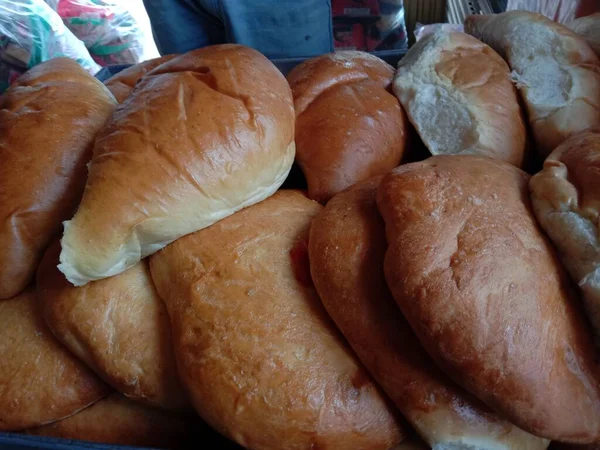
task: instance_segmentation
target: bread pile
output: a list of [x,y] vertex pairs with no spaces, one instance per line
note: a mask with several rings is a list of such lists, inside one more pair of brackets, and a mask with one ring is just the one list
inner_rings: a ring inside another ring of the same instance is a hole
[[[262,54],[240,45],[220,45],[150,61],[116,75],[103,86],[70,61],[59,59],[36,66],[0,99],[0,324],[0,430],[118,444],[173,447],[206,442],[209,427],[227,438],[209,448],[377,450],[397,449],[492,450],[596,449],[600,444],[600,61],[583,37],[534,13],[520,12],[466,18],[466,34],[440,31],[418,42],[395,69],[375,57],[356,51],[308,59],[285,78]],[[306,177],[308,190],[280,189],[295,161]],[[421,161],[404,162],[419,138],[431,154]]]

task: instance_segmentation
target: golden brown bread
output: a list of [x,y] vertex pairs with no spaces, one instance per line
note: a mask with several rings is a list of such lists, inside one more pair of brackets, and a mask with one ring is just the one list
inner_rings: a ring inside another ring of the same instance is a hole
[[513,77],[527,110],[527,115],[539,152],[545,157],[567,138],[591,126],[600,125],[600,61],[586,42],[567,27],[552,21],[542,15],[526,11],[510,11],[505,13],[489,16],[475,15],[466,17],[464,31],[484,41],[504,57],[512,70]]
[[174,356],[167,312],[153,285],[147,260],[143,260],[122,274],[74,288],[56,268],[61,246],[57,240],[46,253],[37,272],[37,291],[41,312],[54,335],[73,353],[87,364],[111,386],[131,399],[168,409],[188,409],[189,402],[179,383]]
[[131,92],[140,79],[148,73],[160,65],[178,56],[177,54],[172,54],[149,60],[139,63],[127,68],[108,79],[105,84],[119,103],[123,103],[129,96]]
[[30,287],[18,296],[0,303],[0,403],[0,430],[12,431],[46,424],[69,416],[108,395],[109,389],[91,370],[67,351],[54,337],[45,324],[37,308],[35,289]]
[[590,330],[576,306],[576,298],[551,246],[535,222],[527,191],[528,175],[508,164],[481,156],[436,156],[423,162],[401,166],[383,179],[378,192],[378,207],[384,219],[389,246],[384,263],[386,279],[396,301],[424,347],[442,369],[458,383],[516,425],[538,436],[575,443],[589,443],[600,438],[600,389]]
[[285,180],[294,159],[294,116],[291,92],[285,78],[271,62],[255,50],[238,45],[227,44],[204,48],[176,57],[147,74],[138,84],[128,100],[120,106],[97,140],[83,199],[73,219],[65,224],[59,268],[73,284],[80,285],[120,273],[179,237],[206,227],[240,209],[262,200],[272,194]]
[[81,197],[87,173],[86,165],[91,157],[94,138],[112,113],[116,104],[109,91],[74,61],[67,58],[56,58],[35,67],[22,76],[0,99],[0,299],[10,298],[23,290],[31,280],[45,249],[60,231],[61,222],[72,215]]
[[578,18],[566,24],[572,30],[580,36],[585,39],[588,44],[594,51],[599,58],[600,56],[600,12],[586,16]]
[[407,113],[410,120],[426,146],[432,154],[476,154],[506,161],[519,167],[523,164],[526,141],[526,131],[515,88],[511,80],[508,66],[502,58],[488,46],[464,33],[442,31],[427,36],[417,42],[399,62],[393,85],[393,89]]
[[543,170],[530,179],[530,189],[533,209],[539,222],[559,251],[563,263],[569,272],[573,280],[582,290],[585,309],[596,334],[596,340],[600,345],[600,128],[581,133],[572,137],[559,146],[545,161]]
[[388,90],[393,74],[393,68],[378,58],[362,52],[344,51],[320,56],[306,61],[293,69],[288,76],[296,108],[296,140],[297,160],[307,180],[309,197],[325,204],[332,196],[355,183],[389,171],[400,163],[406,143],[406,118],[397,100]]
[[321,210],[319,205],[295,191],[280,191],[272,197],[198,232],[181,239],[151,257],[151,272],[157,288],[169,311],[179,373],[197,411],[215,429],[246,447],[253,449],[387,449],[399,441],[402,433],[386,401],[365,370],[350,351],[325,312],[311,283],[306,244],[311,220]]
[[90,441],[108,444],[138,446],[157,448],[180,448],[183,444],[188,444],[193,434],[193,429],[198,426],[191,417],[179,416],[161,410],[140,405],[129,400],[123,396],[115,393],[87,408],[65,419],[41,427],[25,430],[25,434]]
[[377,210],[376,195],[381,177],[377,177],[353,187],[335,196],[314,220],[310,231],[309,252],[311,272],[318,293],[326,309],[361,360],[411,424],[430,446],[438,450],[463,448],[489,450],[495,449],[514,450],[546,449],[548,441],[529,434],[500,418],[471,395],[454,384],[431,360],[410,328],[388,290],[383,273],[384,256],[387,247],[384,224]]

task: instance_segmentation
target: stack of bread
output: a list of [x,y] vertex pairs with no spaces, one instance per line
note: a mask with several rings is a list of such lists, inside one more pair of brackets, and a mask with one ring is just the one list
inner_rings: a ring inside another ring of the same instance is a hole
[[[262,54],[240,45],[220,45],[153,60],[120,73],[103,85],[67,59],[55,59],[33,68],[0,98],[0,323],[0,430],[118,444],[168,447],[206,444],[208,426],[226,438],[206,448],[378,450],[396,449],[485,450],[599,449],[600,445],[600,61],[586,40],[567,28],[533,13],[517,11],[498,15],[467,17],[464,33],[441,31],[421,39],[394,69],[376,57],[359,52],[341,52],[307,60],[285,77]],[[306,177],[307,191],[281,188],[295,161]],[[402,164],[419,139],[430,154],[424,160]]]

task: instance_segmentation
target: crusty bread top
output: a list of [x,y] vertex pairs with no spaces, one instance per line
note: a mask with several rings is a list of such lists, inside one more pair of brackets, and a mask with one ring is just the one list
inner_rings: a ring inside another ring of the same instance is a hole
[[177,56],[176,54],[172,54],[152,59],[139,63],[127,68],[108,79],[105,83],[107,87],[113,94],[118,102],[121,103],[126,100],[138,81],[149,72],[165,62],[169,61]]
[[590,47],[595,51],[596,55],[600,58],[600,12],[576,19],[566,24],[568,28],[569,28],[579,35],[584,38]]
[[527,107],[528,117],[539,152],[545,157],[567,138],[591,126],[600,125],[600,61],[585,40],[566,27],[550,20],[542,15],[526,11],[511,11],[493,16],[469,15],[465,21],[465,31],[487,43],[505,58],[512,70],[512,74]]
[[386,450],[400,440],[401,430],[387,401],[343,340],[324,310],[312,285],[308,263],[307,244],[310,223],[321,207],[297,191],[282,190],[266,200],[218,222],[212,226],[178,240],[151,258],[151,270],[158,292],[164,300],[170,315],[179,374],[201,416],[216,429],[246,447],[259,450],[276,449],[298,450],[311,448],[343,450],[368,449]]
[[356,51],[341,51],[309,59],[297,66],[288,74],[287,78],[293,93],[296,117],[303,113],[311,103],[325,91],[336,85],[359,81],[370,80],[384,88],[389,87],[394,71],[392,67],[379,58],[368,53]]
[[584,304],[600,344],[600,127],[574,136],[564,142],[546,159],[543,170],[531,178],[530,185],[533,207],[538,220],[560,252],[562,261],[570,273],[573,280],[582,289]]
[[58,342],[47,327],[38,309],[34,287],[30,287],[18,296],[0,303],[0,405],[0,430],[15,431],[48,423],[68,417],[109,394],[109,389],[88,367],[74,356]]
[[384,224],[377,209],[376,196],[381,177],[377,177],[356,185],[332,198],[312,223],[309,244],[309,256],[312,276],[318,293],[326,309],[361,360],[411,424],[431,447],[442,450],[467,446],[472,450],[544,450],[549,442],[529,434],[500,418],[478,400],[455,384],[435,365],[410,328],[387,288],[383,272],[384,255],[387,247]]
[[523,162],[525,148],[526,132],[515,89],[511,81],[508,67],[502,58],[488,46],[465,33],[440,31],[425,37],[415,44],[399,62],[392,88],[406,111],[411,122],[432,154],[477,154],[504,160],[519,167]]
[[154,406],[176,410],[192,409],[178,379],[167,311],[157,293],[151,278],[147,260],[143,260],[125,272],[110,278],[93,282],[81,287],[74,287],[57,268],[61,244],[57,240],[46,252],[37,272],[37,293],[42,315],[56,337],[74,354],[85,362],[112,387],[130,398]]
[[147,74],[138,84],[127,101],[120,106],[97,139],[84,195],[78,210],[72,220],[64,223],[60,269],[73,284],[80,285],[120,273],[179,237],[203,228],[244,207],[262,200],[273,193],[285,180],[294,159],[294,118],[292,96],[285,78],[268,59],[256,51],[239,45],[226,44],[199,49],[172,59]]
[[378,205],[386,224],[388,247],[385,262],[386,279],[396,301],[426,350],[457,383],[473,393],[507,419],[533,434],[551,439],[587,443],[600,439],[600,388],[590,330],[579,309],[577,299],[552,247],[540,229],[531,210],[527,187],[529,176],[513,166],[487,158],[457,155],[432,157],[425,161],[401,166],[385,177],[378,192]]
[[0,98],[0,299],[9,298],[21,292],[32,279],[45,249],[61,229],[61,222],[72,215],[82,195],[87,175],[86,165],[91,158],[94,139],[114,110],[116,102],[108,90],[76,62],[67,58],[56,58],[36,66],[24,74]]

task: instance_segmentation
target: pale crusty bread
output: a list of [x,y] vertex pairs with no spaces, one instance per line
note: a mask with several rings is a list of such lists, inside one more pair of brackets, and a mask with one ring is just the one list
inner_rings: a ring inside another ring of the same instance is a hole
[[159,293],[165,301],[171,319],[176,356],[180,377],[200,415],[217,430],[245,447],[255,449],[287,449],[385,450],[400,441],[402,433],[384,397],[347,346],[324,310],[311,282],[306,245],[311,221],[322,207],[295,191],[280,191],[272,197],[219,222],[208,228],[180,239],[151,258],[151,272]]
[[427,147],[432,154],[476,154],[504,160],[519,167],[523,163],[526,140],[526,130],[518,102],[517,93],[511,81],[508,67],[502,58],[488,46],[465,33],[440,31],[419,40],[400,61],[393,83],[393,90],[405,109],[411,122]]
[[585,39],[588,44],[600,58],[600,13],[597,13],[576,19],[566,24],[568,28],[572,30],[580,36]]
[[585,309],[595,331],[597,343],[600,343],[600,129],[573,136],[562,144],[546,159],[543,170],[530,179],[530,189],[533,209],[539,222],[559,251],[563,263],[569,272],[573,280],[582,290]]
[[139,63],[127,68],[108,79],[105,84],[119,103],[123,103],[127,99],[139,80],[148,73],[160,65],[178,56],[179,55],[173,54],[152,59]]
[[108,90],[74,61],[67,58],[56,58],[38,65],[26,73],[0,97],[0,299],[10,298],[23,290],[32,279],[45,249],[60,231],[62,222],[73,214],[82,195],[87,174],[86,165],[91,158],[94,139],[114,110],[116,102]]
[[493,16],[468,16],[465,21],[465,31],[482,40],[501,54],[507,61],[512,70],[512,74],[527,109],[528,118],[539,152],[545,157],[571,135],[600,123],[600,61],[584,40],[566,27],[538,14],[526,11],[511,11]]
[[54,335],[72,352],[86,363],[111,386],[131,399],[169,409],[192,409],[179,383],[173,350],[168,314],[156,291],[151,278],[147,260],[143,260],[123,273],[110,278],[93,282],[81,287],[76,287],[69,283],[57,269],[60,247],[58,240],[47,251],[37,272],[37,293],[42,314]]
[[326,309],[361,360],[411,424],[430,446],[436,449],[493,450],[544,450],[550,441],[535,437],[500,418],[470,394],[458,387],[435,365],[410,328],[388,290],[383,273],[384,255],[387,247],[384,224],[377,209],[376,194],[380,181],[379,177],[357,185],[335,196],[314,220],[310,230],[309,255],[312,276],[317,290]]
[[0,303],[0,405],[0,430],[14,431],[41,425],[65,418],[88,406],[109,394],[109,388],[86,366],[66,350],[55,338],[47,327],[37,309],[35,288],[28,288],[18,296]]
[[26,434],[97,442],[105,444],[140,446],[156,448],[180,448],[184,443],[188,445],[199,420],[184,416],[179,416],[157,409],[137,404],[121,395],[115,393],[87,408],[65,419],[41,427],[25,430]]
[[600,438],[600,386],[590,330],[577,306],[577,299],[552,247],[535,221],[527,193],[528,175],[511,165],[482,156],[435,156],[423,162],[401,166],[383,179],[378,192],[378,207],[384,218],[388,243],[384,266],[387,283],[396,301],[424,347],[442,369],[460,385],[474,394],[504,417],[523,429],[541,437],[577,443],[590,443]]
[[296,158],[307,180],[309,197],[325,204],[332,196],[357,182],[367,179],[372,176],[386,173],[400,163],[406,144],[406,117],[398,101],[388,90],[393,74],[393,68],[382,60],[366,53],[353,51],[342,51],[309,59],[292,70],[288,76],[296,107]]
[[180,237],[208,226],[240,209],[262,200],[276,191],[286,178],[294,159],[294,115],[291,91],[284,77],[272,63],[257,51],[238,45],[227,44],[199,49],[168,61],[144,77],[126,102],[121,105],[97,139],[84,196],[73,220],[65,222],[59,268],[73,284],[80,285],[120,273]]

